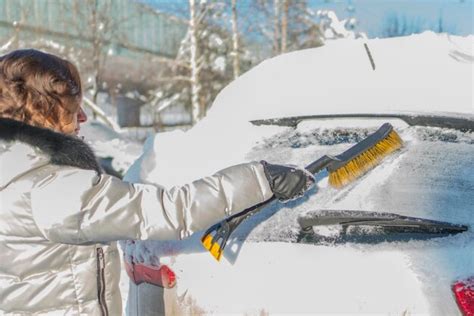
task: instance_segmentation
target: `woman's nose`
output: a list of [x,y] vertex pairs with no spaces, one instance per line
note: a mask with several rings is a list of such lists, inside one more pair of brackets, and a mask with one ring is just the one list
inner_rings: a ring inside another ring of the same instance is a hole
[[87,121],[87,116],[85,112],[82,108],[81,106],[79,109],[78,117],[78,121],[79,123],[83,123]]

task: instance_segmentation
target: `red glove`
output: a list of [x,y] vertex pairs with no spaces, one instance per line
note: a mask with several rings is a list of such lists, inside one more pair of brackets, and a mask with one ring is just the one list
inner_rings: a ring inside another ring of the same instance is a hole
[[165,288],[173,288],[176,284],[176,276],[174,272],[166,265],[162,265],[158,267],[141,264],[137,264],[131,263],[124,259],[125,263],[125,268],[128,275],[133,282],[138,285],[144,282]]

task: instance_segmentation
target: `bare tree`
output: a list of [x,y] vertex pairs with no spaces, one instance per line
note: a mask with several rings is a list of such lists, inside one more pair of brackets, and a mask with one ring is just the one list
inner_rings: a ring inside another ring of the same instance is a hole
[[281,20],[281,53],[285,53],[287,50],[287,45],[288,25],[289,5],[289,0],[283,0],[283,8]]
[[232,52],[233,60],[233,71],[234,79],[236,79],[240,74],[240,50],[239,35],[237,19],[237,5],[236,7],[237,0],[231,0],[231,6],[232,16],[231,20],[232,28],[232,36],[233,48]]
[[12,21],[1,21],[6,24],[7,28],[10,28],[12,32],[9,34],[7,33],[8,41],[0,47],[2,51],[6,51],[12,49],[16,49],[21,48],[25,45],[24,40],[22,43],[21,34],[25,29],[29,29],[35,32],[36,27],[30,25],[29,26],[27,22],[32,14],[30,7],[22,3],[16,3],[9,1],[7,1],[3,4],[5,12],[4,14],[8,17],[11,14],[18,13],[16,20]]
[[274,55],[278,55],[281,51],[280,46],[280,18],[281,20],[280,11],[280,0],[273,0],[273,8],[274,12],[273,21],[273,49]]
[[188,33],[181,43],[181,47],[175,60],[171,63],[169,68],[160,79],[160,84],[154,91],[155,97],[153,101],[157,110],[157,114],[164,109],[173,106],[185,106],[191,114],[191,120],[193,124],[205,116],[207,111],[218,92],[234,78],[234,67],[235,57],[238,61],[237,70],[239,74],[243,66],[247,66],[246,59],[241,56],[241,43],[238,39],[237,56],[235,53],[234,38],[226,16],[229,0],[215,1],[207,1],[189,0],[188,14],[181,12],[180,16],[187,16]]
[[[68,1],[61,1],[62,11],[69,13],[63,17],[63,25],[71,31],[71,46],[77,47],[74,55],[75,61],[81,69],[86,78],[85,87],[91,94],[91,101],[96,104],[99,91],[105,88],[107,83],[104,80],[104,74],[107,62],[110,55],[110,50],[114,48],[113,43],[120,43],[121,46],[126,47],[130,44],[128,40],[126,31],[127,23],[135,18],[136,12],[130,12],[126,16],[115,16],[112,12],[115,4],[113,0],[72,0]],[[76,45],[77,38],[81,40],[82,45]]]
[[[102,65],[103,65],[102,59],[104,58],[103,53],[104,44],[101,36],[100,29],[105,28],[99,23],[104,23],[109,21],[108,19],[103,22],[99,20],[103,20],[99,17],[98,6],[98,0],[87,0],[87,5],[90,9],[90,26],[92,38],[92,63],[93,75],[92,102],[97,103],[97,98],[99,91],[99,83],[101,82],[100,78]],[[110,3],[106,3],[107,7]]]
[[318,18],[311,10],[307,0],[259,0],[252,3],[255,11],[258,12],[260,18],[252,23],[257,24],[256,33],[263,38],[271,47],[272,55],[276,55],[286,52],[305,48],[321,46],[323,43],[323,34],[319,25]]
[[191,84],[191,93],[192,115],[192,121],[194,125],[202,116],[201,112],[200,95],[201,87],[200,83],[199,78],[200,67],[198,63],[199,54],[198,47],[198,19],[196,13],[196,7],[195,0],[189,0],[190,17],[189,24],[190,50]]
[[409,35],[419,33],[422,31],[422,22],[419,18],[408,17],[404,15],[400,15],[392,13],[386,17],[384,25],[384,30],[383,32],[385,37],[395,37]]

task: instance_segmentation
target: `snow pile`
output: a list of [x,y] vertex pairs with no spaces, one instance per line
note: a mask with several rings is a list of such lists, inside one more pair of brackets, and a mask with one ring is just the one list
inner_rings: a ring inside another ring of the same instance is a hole
[[[457,278],[469,276],[474,269],[472,232],[428,242],[418,241],[402,244],[357,245],[319,246],[287,243],[295,240],[295,216],[309,208],[344,209],[359,209],[390,212],[474,225],[473,213],[467,212],[474,203],[472,194],[474,169],[465,157],[472,157],[474,136],[470,133],[428,128],[408,127],[405,123],[393,120],[406,144],[405,149],[353,185],[339,191],[329,188],[324,174],[318,177],[319,192],[308,196],[305,200],[273,205],[245,222],[235,235],[238,239],[228,247],[225,259],[219,264],[200,246],[198,233],[186,241],[142,242],[128,254],[148,263],[171,265],[178,275],[177,295],[196,303],[201,311],[212,314],[233,313],[267,314],[272,313],[383,313],[398,314],[425,313],[453,314],[458,310],[451,298],[449,285]],[[189,131],[158,134],[146,141],[143,154],[128,171],[126,180],[153,183],[169,186],[188,182],[233,164],[248,160],[266,159],[273,162],[303,165],[318,156],[340,152],[381,124],[379,120],[317,120],[299,124],[296,129],[273,126],[253,126],[248,120],[301,115],[353,113],[393,113],[420,112],[432,114],[450,113],[474,120],[473,95],[473,35],[465,38],[426,33],[409,37],[367,41],[377,66],[373,71],[361,40],[342,40],[329,43],[323,47],[286,54],[265,62],[242,76],[221,92],[207,118]],[[336,130],[343,126],[350,132],[341,139]],[[242,239],[249,241],[268,241],[242,243]]]

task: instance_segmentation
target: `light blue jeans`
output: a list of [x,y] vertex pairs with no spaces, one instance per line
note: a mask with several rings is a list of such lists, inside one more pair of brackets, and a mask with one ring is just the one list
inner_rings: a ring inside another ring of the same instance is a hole
[[138,316],[165,315],[165,301],[164,297],[165,293],[165,289],[164,288],[146,283],[142,283],[136,286],[133,282],[129,282],[129,292],[126,309],[127,315],[132,316]]

